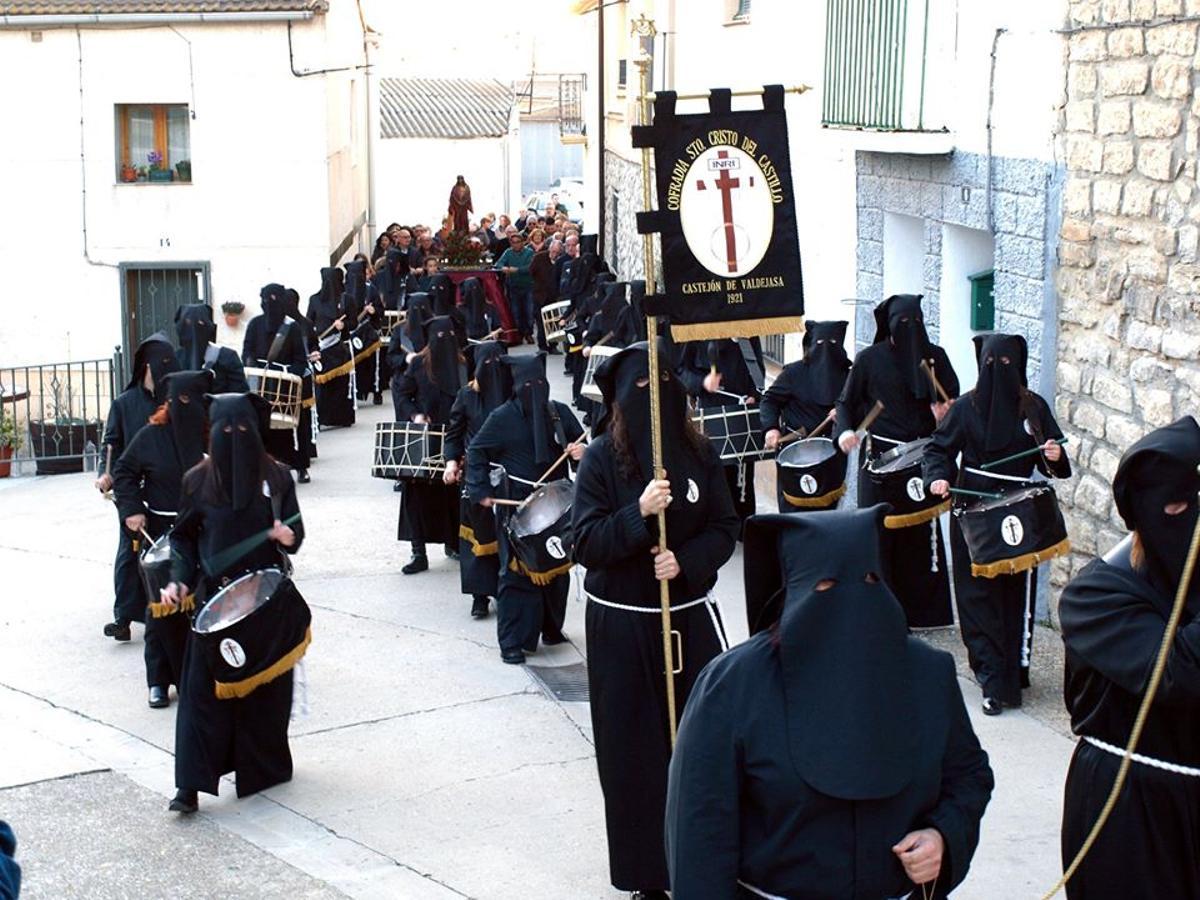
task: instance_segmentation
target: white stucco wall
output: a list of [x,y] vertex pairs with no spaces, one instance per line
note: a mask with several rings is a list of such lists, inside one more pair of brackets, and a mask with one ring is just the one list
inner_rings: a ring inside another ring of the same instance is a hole
[[[116,29],[48,30],[35,42],[28,31],[0,30],[0,81],[21,88],[0,92],[0,115],[15,126],[4,141],[0,188],[5,213],[0,219],[0,270],[6,274],[0,321],[0,365],[107,356],[123,336],[117,263],[206,261],[211,265],[212,302],[240,298],[256,314],[259,286],[271,280],[293,285],[306,297],[319,287],[318,268],[328,264],[330,252],[365,209],[365,147],[349,150],[350,111],[330,99],[330,81],[355,75],[294,77],[289,68],[286,25],[239,24]],[[194,113],[190,131],[192,184],[119,184],[116,177],[115,103],[187,103]],[[361,64],[361,37],[328,47],[323,20],[294,25],[297,68]],[[338,171],[346,204],[331,205],[331,171]],[[20,303],[19,329],[9,324]],[[88,258],[84,258],[85,207]],[[365,123],[366,91],[360,92]],[[339,109],[336,124],[328,110]]]

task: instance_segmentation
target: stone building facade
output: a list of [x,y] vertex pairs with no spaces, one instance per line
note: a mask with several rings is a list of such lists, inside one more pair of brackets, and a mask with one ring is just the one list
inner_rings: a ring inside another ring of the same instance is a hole
[[1060,295],[1057,411],[1069,439],[1076,472],[1072,492],[1063,497],[1074,553],[1055,562],[1053,581],[1060,586],[1096,553],[1104,553],[1125,534],[1115,510],[1110,484],[1122,452],[1149,430],[1200,410],[1200,253],[1200,195],[1197,191],[1197,161],[1200,109],[1194,90],[1200,3],[1193,0],[1071,0],[1068,36],[1068,77],[1063,142],[1067,167],[1056,282]]
[[604,197],[606,230],[604,252],[606,261],[620,280],[630,281],[644,278],[644,256],[642,239],[637,230],[636,214],[643,209],[642,165],[626,159],[618,153],[607,151],[605,159],[606,176]]

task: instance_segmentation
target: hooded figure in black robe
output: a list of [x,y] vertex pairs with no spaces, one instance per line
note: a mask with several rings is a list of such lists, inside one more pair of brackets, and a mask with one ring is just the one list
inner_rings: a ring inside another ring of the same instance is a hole
[[175,320],[179,348],[176,352],[178,370],[192,370],[208,369],[214,372],[214,392],[244,392],[249,389],[244,374],[243,365],[235,350],[217,345],[215,341],[217,332],[211,308],[204,303],[182,305],[176,309]]
[[[473,380],[459,391],[451,411],[444,446],[447,469],[445,480],[449,484],[461,484],[466,449],[492,412],[512,395],[511,369],[502,362],[508,348],[501,341],[488,341],[468,347],[468,360],[472,362]],[[499,554],[495,518],[492,511],[471,502],[463,489],[460,500],[459,555],[461,591],[472,596],[472,617],[486,618],[490,597],[496,597],[499,575]]]
[[[460,354],[452,319],[443,316],[430,319],[426,330],[428,343],[409,363],[393,388],[398,422],[424,423],[444,429],[449,422],[452,408],[459,390],[465,383],[465,361]],[[399,510],[398,539],[412,542],[412,560],[401,569],[404,574],[414,574],[428,569],[426,542],[442,543],[449,558],[457,556],[459,491],[454,485],[445,483],[439,472],[420,478],[404,479]]]
[[[259,290],[263,313],[248,322],[243,348],[243,363],[252,368],[280,369],[303,379],[308,366],[302,329],[288,313],[285,286],[271,282]],[[264,444],[268,452],[278,461],[302,473],[307,473],[309,461],[303,452],[297,429],[282,429],[270,428],[264,436]],[[256,383],[250,386],[258,393],[260,386]]]
[[[703,410],[714,410],[720,407],[750,406],[753,424],[758,403],[760,399],[765,370],[760,341],[756,338],[739,340],[728,339],[690,342],[682,346],[678,376]],[[756,495],[754,481],[754,461],[726,460],[725,475],[738,517],[743,521],[756,512]]]
[[[620,891],[667,891],[669,882],[663,845],[663,820],[671,746],[665,685],[659,581],[654,576],[658,529],[655,508],[645,494],[653,488],[648,345],[638,342],[605,361],[596,377],[605,399],[605,414],[579,468],[572,510],[576,561],[586,566],[586,622],[589,693],[598,769],[605,802],[611,884]],[[662,442],[671,500],[666,509],[668,547],[680,570],[670,581],[673,631],[677,632],[681,671],[675,678],[676,711],[682,712],[695,679],[707,663],[728,647],[713,588],[720,568],[733,554],[740,526],[719,460],[708,441],[690,422],[686,391],[666,365],[660,369]]]
[[[284,292],[286,314],[296,323],[295,328],[299,330],[305,361],[302,389],[302,405],[299,426],[296,432],[300,457],[309,465],[317,455],[316,443],[317,425],[315,420],[316,410],[314,375],[311,358],[316,346],[316,334],[310,321],[299,310],[299,295],[297,291],[287,287]],[[303,483],[308,480],[307,470],[300,474],[299,480]]]
[[344,427],[355,423],[354,380],[354,350],[348,339],[355,325],[348,313],[343,296],[343,276],[340,268],[326,267],[320,270],[322,282],[320,291],[310,297],[307,313],[307,317],[315,333],[322,356],[315,375],[318,419],[321,427]]
[[392,247],[387,250],[384,263],[380,263],[376,271],[374,280],[385,309],[390,310],[404,309],[404,299],[409,277],[408,252],[398,247]]
[[[581,425],[566,405],[550,399],[543,352],[539,354],[504,358],[512,368],[512,397],[493,411],[467,448],[467,490],[470,501],[488,507],[493,497],[521,500],[530,494],[539,479],[545,483],[568,477],[568,461],[556,462],[565,449],[584,435]],[[517,559],[502,526],[512,507],[502,507],[497,511],[501,570],[497,596],[497,628],[502,660],[516,665],[525,662],[524,653],[537,650],[539,633],[546,644],[558,644],[567,639],[561,630],[565,616],[571,559],[549,572],[531,572]]]
[[[133,357],[132,376],[124,391],[111,402],[100,449],[99,474],[95,485],[102,491],[108,491],[114,483],[116,462],[167,396],[166,375],[179,369],[175,351],[166,335],[159,331],[140,343]],[[120,641],[131,640],[130,622],[144,622],[146,605],[138,568],[138,553],[134,543],[140,544],[140,536],[129,532],[124,523],[125,516],[118,509],[119,537],[114,566],[114,621],[104,626],[104,635]]]
[[[146,427],[139,431],[114,466],[113,490],[119,513],[128,526],[131,519],[141,527],[129,530],[146,533],[155,541],[172,527],[178,513],[184,474],[203,459],[207,437],[207,415],[204,398],[214,380],[211,370],[172,372],[163,378],[167,393],[166,408]],[[190,627],[190,618],[184,610],[163,608],[157,596],[147,597],[143,591],[143,610],[147,609],[144,656],[151,708],[169,706],[168,687],[179,684],[185,647]]]
[[[1033,474],[1035,468],[1048,478],[1069,478],[1072,467],[1060,446],[985,470],[981,466],[1063,437],[1046,400],[1027,389],[1025,339],[1016,335],[994,334],[975,338],[980,371],[976,387],[951,406],[925,450],[923,474],[926,491],[954,486],[984,493],[1004,493],[1022,489]],[[1036,604],[1037,566],[1020,573],[986,578],[972,575],[971,560],[958,518],[951,515],[950,532],[958,619],[971,666],[984,694],[984,712],[994,715],[1006,707],[1020,707],[1022,689],[1028,687]],[[954,506],[970,506],[975,500],[967,495],[956,495]],[[1054,463],[1048,459],[1047,452],[1058,457]]]
[[[626,347],[639,340],[637,326],[634,321],[632,311],[625,298],[628,287],[627,283],[611,281],[609,276],[605,276],[605,280],[597,284],[599,300],[591,313],[583,339],[582,357],[589,361],[594,348],[599,346],[617,349]],[[575,405],[585,414],[584,423],[590,425],[603,412],[603,405],[581,395]]]
[[472,340],[482,340],[500,326],[497,310],[488,302],[483,285],[479,278],[472,277],[464,280],[459,288],[463,299],[462,310],[466,327],[466,336]]
[[457,290],[450,276],[443,273],[437,273],[420,279],[422,289],[429,295],[434,316],[454,316],[457,306],[456,298]]
[[[293,482],[286,469],[270,459],[263,446],[262,434],[269,426],[269,405],[255,394],[210,396],[209,457],[184,475],[182,500],[171,538],[173,555],[172,576],[177,597],[194,590],[197,610],[231,580],[254,570],[282,567],[285,554],[297,553],[305,537]],[[292,761],[286,733],[292,705],[293,675],[291,669],[240,698],[218,699],[207,653],[197,640],[190,640],[185,653],[176,724],[175,776],[178,792],[170,807],[177,812],[195,812],[197,791],[217,795],[220,776],[234,771],[239,798],[291,780]],[[254,543],[236,559],[228,557],[229,548],[273,530],[277,536]]]
[[363,345],[355,348],[356,360],[356,398],[361,401],[372,395],[374,405],[381,405],[383,380],[381,365],[383,358],[382,343],[377,339],[384,320],[384,307],[377,288],[367,277],[367,265],[365,261],[356,259],[345,265],[345,303],[352,334]]
[[[591,411],[591,401],[580,396],[587,365],[587,358],[583,353],[586,335],[592,318],[601,308],[609,286],[615,282],[614,276],[606,272],[594,274],[585,292],[570,297],[573,303],[567,315],[571,322],[567,329],[568,336],[567,359],[568,368],[572,375],[572,400],[576,408],[584,412]],[[572,335],[577,336],[577,342],[572,342]]]
[[978,841],[980,823],[993,787],[993,775],[968,719],[951,656],[909,636],[903,610],[881,577],[880,534],[885,505],[868,510],[758,516],[746,523],[744,572],[753,637],[707,665],[692,691],[671,762],[666,816],[667,852],[673,896],[679,900],[721,900],[758,897],[815,898],[945,897],[964,880]]
[[[940,402],[929,377],[921,366],[921,360],[931,361],[935,375],[950,399],[959,396],[958,379],[944,350],[930,342],[925,329],[919,295],[893,295],[876,308],[876,342],[858,353],[837,403],[836,432],[842,451],[848,453],[857,443],[853,433],[879,400],[885,408],[870,427],[859,454],[858,507],[873,507],[881,498],[868,473],[868,463],[899,444],[930,436],[949,406]],[[929,511],[923,520],[904,527],[887,529],[884,539],[884,574],[905,610],[910,627],[951,626],[953,618],[944,539],[937,520],[944,504]]]
[[[1063,866],[1072,862],[1107,799],[1150,677],[1181,580],[1188,549],[1200,512],[1200,426],[1189,416],[1145,436],[1126,451],[1117,468],[1113,489],[1118,513],[1134,533],[1105,556],[1088,563],[1061,593],[1059,612],[1066,652],[1064,691],[1073,731],[1081,737],[1072,759],[1065,787],[1062,833]],[[1163,676],[1151,706],[1127,779],[1107,823],[1065,891],[1071,900],[1118,897],[1200,897],[1200,818],[1200,581],[1193,575]],[[1188,767],[1185,773],[1166,770],[1159,763]]]

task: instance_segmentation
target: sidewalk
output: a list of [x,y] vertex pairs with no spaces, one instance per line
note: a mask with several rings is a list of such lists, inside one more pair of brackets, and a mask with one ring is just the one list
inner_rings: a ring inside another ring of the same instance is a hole
[[[179,897],[544,898],[617,898],[608,884],[603,815],[586,703],[555,701],[528,670],[582,662],[584,605],[574,584],[565,628],[574,643],[538,652],[523,669],[499,663],[494,618],[471,620],[469,598],[459,595],[456,566],[432,550],[430,572],[408,578],[398,573],[409,553],[395,541],[398,502],[389,482],[368,477],[375,422],[392,416],[387,397],[383,407],[362,406],[356,427],[323,433],[311,484],[297,487],[309,538],[297,559],[296,581],[312,607],[314,640],[305,664],[310,712],[293,723],[294,781],[240,802],[224,783],[220,799],[201,797],[201,814],[188,822],[166,812],[172,781],[173,712],[146,708],[139,627],[131,644],[117,645],[99,635],[109,610],[116,516],[83,476],[13,479],[0,487],[0,570],[7,575],[0,616],[0,814],[14,826],[30,898]],[[990,719],[978,715],[979,690],[963,680],[968,707],[996,771],[997,785],[971,875],[957,897],[1035,896],[1057,879],[1061,791],[1072,742],[1057,729],[1021,711]],[[740,551],[721,574],[718,590],[733,642],[745,638]],[[1048,710],[1059,689],[1061,674],[1039,671],[1036,677]],[[942,631],[929,639],[956,646],[955,634]],[[1035,656],[1057,639],[1042,631]],[[550,358],[551,376],[561,372],[561,357]]]

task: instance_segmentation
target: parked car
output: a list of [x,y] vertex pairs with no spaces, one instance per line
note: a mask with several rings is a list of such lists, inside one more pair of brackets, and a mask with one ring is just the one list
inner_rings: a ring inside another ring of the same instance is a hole
[[569,219],[582,227],[583,223],[583,206],[582,202],[567,195],[563,192],[555,190],[536,191],[527,197],[523,207],[540,215],[542,215],[552,195],[558,194],[556,203],[558,210],[565,212]]

